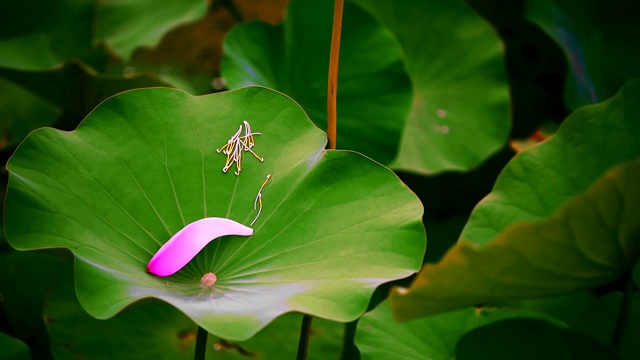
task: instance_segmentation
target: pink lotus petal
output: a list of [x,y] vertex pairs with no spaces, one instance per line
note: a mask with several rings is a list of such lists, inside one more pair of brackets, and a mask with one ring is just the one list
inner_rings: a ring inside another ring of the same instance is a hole
[[177,272],[191,260],[211,241],[221,236],[232,235],[249,236],[253,234],[253,229],[243,225],[237,222],[226,218],[211,217],[201,219],[191,223],[184,227],[159,249],[149,262],[147,269],[150,273],[159,276],[169,276]]

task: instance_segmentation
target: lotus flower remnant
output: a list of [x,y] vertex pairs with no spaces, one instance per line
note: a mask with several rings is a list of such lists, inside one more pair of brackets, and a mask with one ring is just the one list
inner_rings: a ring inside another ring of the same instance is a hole
[[219,237],[229,235],[249,236],[253,234],[253,229],[237,222],[226,218],[211,217],[198,220],[187,225],[170,238],[171,239],[160,248],[148,263],[147,270],[152,274],[163,277],[172,275],[178,271],[197,255],[209,242]]
[[264,159],[255,153],[252,148],[255,144],[254,135],[262,135],[258,132],[252,132],[249,123],[243,120],[245,132],[245,136],[240,136],[243,127],[241,124],[238,130],[227,142],[224,146],[216,150],[218,154],[221,152],[227,156],[227,159],[222,171],[226,173],[235,162],[237,169],[234,173],[238,176],[241,173],[242,157],[243,152],[250,152],[255,157],[263,163]]

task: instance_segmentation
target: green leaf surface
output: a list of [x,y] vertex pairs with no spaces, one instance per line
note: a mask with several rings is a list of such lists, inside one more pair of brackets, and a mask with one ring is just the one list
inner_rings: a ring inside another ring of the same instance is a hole
[[[197,98],[173,89],[147,89],[125,92],[103,102],[73,133],[44,128],[33,133],[21,144],[8,164],[10,175],[6,206],[6,232],[9,243],[17,249],[68,247],[76,256],[76,288],[81,305],[93,316],[107,319],[138,299],[154,296],[170,303],[215,335],[236,341],[248,338],[284,312],[298,311],[337,321],[350,321],[362,314],[375,287],[383,282],[408,276],[419,268],[425,248],[425,233],[421,222],[422,206],[416,197],[392,172],[358,154],[345,151],[324,151],[325,135],[314,126],[295,102],[283,95],[264,88],[249,88]],[[255,217],[254,200],[268,173],[272,178],[262,191],[263,209],[251,237],[224,237],[209,244],[190,264],[173,276],[161,279],[144,271],[151,256],[174,234],[189,223],[208,216],[226,217],[248,225]],[[250,156],[244,162],[240,176],[222,172],[226,156],[216,152],[234,134],[245,119],[258,134],[254,151],[264,158],[264,163]],[[210,288],[203,287],[199,279],[208,271],[217,274],[218,282]]]
[[[411,85],[403,65],[401,49],[391,34],[368,14],[348,1],[345,5],[341,43],[337,103],[338,120],[337,141],[338,148],[358,151],[382,163],[388,163],[394,158],[411,101]],[[327,89],[333,6],[332,1],[318,0],[292,0],[289,5],[285,22],[278,26],[257,22],[245,23],[233,28],[226,36],[221,71],[230,88],[237,88],[249,85],[262,85],[281,91],[299,102],[317,126],[326,130],[327,116]]]
[[581,333],[568,329],[559,327],[542,320],[534,319],[505,319],[473,330],[463,336],[456,346],[455,359],[461,360],[518,359],[526,360],[549,359],[559,360],[574,359],[596,360],[603,359],[620,359],[614,351],[592,338]]
[[49,102],[39,97],[26,89],[0,77],[0,115],[0,130],[2,133],[2,140],[0,144],[0,149],[16,146],[21,141],[33,130],[40,127],[52,125],[57,120],[61,113],[61,109]]
[[396,169],[422,173],[435,173],[454,170],[464,171],[477,166],[502,147],[506,142],[509,131],[509,93],[504,63],[504,53],[500,40],[492,27],[464,2],[444,0],[402,0],[398,1],[376,0],[355,0],[377,18],[396,36],[404,51],[406,67],[412,82],[414,91],[412,109],[402,135],[399,154],[391,166]]
[[635,31],[630,30],[637,28],[637,15],[640,11],[640,3],[635,1],[617,0],[608,1],[600,0],[577,1],[565,0],[528,0],[527,17],[538,24],[558,42],[566,54],[570,69],[565,88],[565,100],[568,106],[574,109],[587,104],[597,103],[614,95],[625,82],[640,76],[640,39]]
[[2,349],[0,353],[0,359],[5,360],[31,360],[31,355],[29,349],[26,344],[19,340],[4,333],[0,332],[0,349]]
[[483,309],[469,308],[457,311],[401,323],[394,320],[389,302],[385,301],[374,310],[364,315],[359,321],[356,336],[356,343],[364,360],[373,359],[405,359],[409,360],[418,359],[449,360],[455,358],[455,347],[459,338],[467,332],[480,326],[500,320],[515,317],[530,317],[543,318],[544,315],[529,311],[525,311],[505,309]]
[[[141,73],[130,77],[100,74],[77,62],[67,62],[61,67],[49,70],[35,71],[19,70],[0,68],[0,75],[23,89],[57,107],[62,109],[62,116],[56,120],[55,127],[68,130],[75,128],[80,121],[96,106],[105,99],[122,91],[137,88],[168,86],[156,76],[148,73]],[[29,119],[30,123],[49,121],[50,118],[33,119],[31,112],[36,111],[36,108],[25,108],[16,106],[8,110],[9,116],[14,116],[21,119]]]
[[104,0],[99,3],[96,25],[96,35],[100,38],[104,38],[109,46],[118,54],[127,59],[136,48],[142,46],[153,46],[157,44],[165,33],[172,28],[198,19],[206,13],[208,1],[204,0],[170,1],[140,0],[120,1],[116,0]]
[[95,43],[93,27],[94,14],[96,10],[96,2],[92,0],[62,0],[37,2],[0,0],[0,25],[0,67],[25,70],[41,70],[50,69],[68,60],[74,59],[94,68],[101,68],[105,65],[107,58],[104,52]]
[[425,266],[409,290],[400,289],[391,295],[399,318],[407,319],[492,301],[553,295],[597,287],[617,279],[633,265],[640,252],[640,225],[637,220],[640,215],[640,183],[636,180],[640,169],[640,145],[635,136],[640,130],[640,124],[636,121],[640,114],[640,82],[633,82],[623,89],[620,94],[609,101],[577,111],[567,119],[553,138],[518,155],[507,165],[497,181],[494,190],[475,209],[459,241],[438,264]]

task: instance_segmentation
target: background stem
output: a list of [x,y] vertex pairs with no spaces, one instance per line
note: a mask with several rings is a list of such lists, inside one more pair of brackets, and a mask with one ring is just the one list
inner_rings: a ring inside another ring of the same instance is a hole
[[202,327],[198,326],[195,351],[194,360],[203,360],[205,359],[207,343],[208,332],[204,329]]
[[625,333],[631,312],[632,303],[633,281],[630,271],[625,274],[623,298],[620,307],[616,324],[610,346],[614,349],[619,352],[621,351]]
[[299,360],[306,360],[308,351],[308,347],[311,330],[311,326],[313,317],[309,315],[303,315],[302,323],[298,347],[298,351],[296,359]]
[[[338,73],[339,53],[342,24],[342,19],[344,4],[344,0],[335,0],[331,42],[329,68],[328,81],[327,108],[327,115],[328,123],[327,127],[328,145],[328,149],[336,149],[337,121],[337,93]],[[309,315],[303,315],[302,323],[298,348],[297,360],[305,360],[307,356],[310,333],[313,318]]]
[[343,345],[340,358],[345,360],[352,359],[360,359],[361,357],[358,349],[356,346],[354,341],[357,328],[358,320],[353,321],[349,322],[344,325],[344,332],[342,345]]
[[328,149],[336,149],[337,123],[337,96],[338,70],[340,43],[340,39],[341,35],[344,0],[335,0],[334,11],[332,34],[330,54],[327,103],[327,114],[328,124],[327,128],[328,142]]

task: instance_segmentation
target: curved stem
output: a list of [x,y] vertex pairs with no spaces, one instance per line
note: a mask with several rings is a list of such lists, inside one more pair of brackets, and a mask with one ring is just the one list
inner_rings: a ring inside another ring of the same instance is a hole
[[632,308],[633,279],[630,272],[625,273],[624,286],[624,291],[622,300],[610,346],[619,353],[621,351],[625,333]]
[[194,360],[203,360],[205,359],[207,343],[208,332],[204,329],[202,327],[198,326],[195,351]]
[[327,103],[327,116],[328,122],[327,126],[328,144],[329,149],[336,149],[337,123],[337,94],[338,72],[340,41],[342,25],[342,19],[344,4],[344,0],[335,0],[333,22],[329,68],[328,90]]
[[308,351],[309,338],[311,333],[311,326],[313,317],[305,314],[303,316],[298,347],[298,351],[297,355],[296,360],[306,360]]

